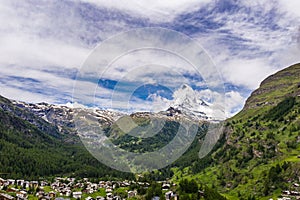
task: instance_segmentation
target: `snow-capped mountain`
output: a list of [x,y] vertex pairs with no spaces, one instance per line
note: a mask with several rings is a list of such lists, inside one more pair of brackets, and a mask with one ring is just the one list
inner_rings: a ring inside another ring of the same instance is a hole
[[98,120],[100,124],[105,125],[110,125],[114,122],[119,118],[125,114],[116,112],[105,110],[96,109],[94,108],[74,107],[73,104],[61,105],[54,105],[46,103],[39,103],[35,104],[16,101],[11,102],[16,106],[20,108],[25,109],[30,112],[46,121],[47,122],[54,125],[58,128],[60,132],[65,133],[76,133],[75,129],[74,116],[81,111],[85,111],[89,115]]
[[201,120],[205,119],[206,120],[216,120],[217,117],[213,114],[215,113],[213,105],[202,100],[198,92],[192,89],[189,85],[185,84],[184,85],[173,93],[174,100],[171,105],[171,108],[181,111],[181,113],[192,118]]
[[[76,129],[74,120],[74,116],[80,112],[85,112],[90,117],[97,120],[100,125],[107,125],[109,126],[113,124],[120,118],[128,114],[107,110],[102,110],[95,108],[89,108],[82,106],[77,106],[72,104],[62,105],[54,105],[46,103],[39,103],[35,104],[16,101],[12,101],[13,105],[21,109],[25,109],[42,120],[49,123],[58,128],[59,132],[69,134],[76,134]],[[130,117],[147,117],[164,118],[168,120],[190,119],[194,121],[217,121],[221,119],[215,113],[222,113],[222,109],[216,109],[216,106],[201,99],[199,92],[194,90],[188,85],[184,84],[179,89],[174,92],[173,97],[175,99],[170,102],[170,107],[164,111],[155,113],[147,112],[142,112],[132,113]],[[36,124],[32,117],[24,116],[20,114],[20,117],[32,122]],[[13,108],[9,109],[13,111]]]

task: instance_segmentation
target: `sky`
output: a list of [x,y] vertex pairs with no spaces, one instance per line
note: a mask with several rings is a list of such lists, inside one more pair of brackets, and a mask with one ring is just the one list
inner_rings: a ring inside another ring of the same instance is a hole
[[[150,27],[159,27],[185,35],[199,45],[199,50],[206,56],[199,60],[209,58],[206,62],[217,72],[224,84],[224,103],[227,117],[231,116],[241,110],[245,101],[252,91],[259,87],[260,82],[270,75],[279,70],[299,62],[300,44],[300,2],[296,0],[255,0],[251,1],[233,0],[155,0],[151,1],[141,0],[124,1],[118,0],[1,0],[0,8],[0,95],[9,98],[29,102],[46,102],[56,104],[63,104],[74,101],[74,88],[88,101],[79,103],[96,102],[98,107],[107,109],[113,93],[115,99],[129,98],[134,110],[152,109],[155,102],[162,109],[170,104],[175,92],[181,84],[188,83],[204,99],[215,94],[214,89],[209,87],[202,81],[207,78],[194,73],[185,61],[169,52],[148,49],[140,52],[133,52],[117,60],[105,74],[90,73],[98,76],[80,76],[98,48],[101,53],[101,44],[114,38],[121,38],[122,33],[138,29]],[[172,37],[169,42],[174,43],[173,49],[183,48],[184,44],[178,44],[178,37]],[[108,52],[122,50],[118,42],[108,51],[102,52],[101,56]],[[128,108],[129,102],[118,102],[116,108],[124,109]],[[130,46],[133,42],[140,43],[138,39],[127,38],[126,46]],[[155,44],[157,37],[150,38],[145,36],[156,45],[160,42],[167,42],[166,37]],[[157,61],[149,64],[151,60],[164,61],[162,68]],[[87,88],[92,88],[93,96],[87,92]],[[134,87],[130,94],[124,91]],[[143,68],[136,69],[137,63]]]

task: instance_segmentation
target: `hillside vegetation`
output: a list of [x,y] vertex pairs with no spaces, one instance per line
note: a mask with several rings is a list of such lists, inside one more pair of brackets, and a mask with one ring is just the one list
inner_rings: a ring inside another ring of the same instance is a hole
[[[102,164],[90,155],[81,143],[67,143],[64,135],[59,134],[54,126],[41,119],[37,119],[30,113],[13,106],[10,101],[2,97],[1,96],[0,123],[0,173],[2,177],[15,178],[37,179],[41,177],[66,176],[79,177],[88,177],[119,178],[135,178],[132,174],[119,172],[111,169]],[[38,125],[35,125],[17,116],[17,115],[30,116],[31,122],[35,119]],[[9,111],[4,111],[3,109],[10,107]]]
[[183,173],[180,175],[200,180],[198,181],[208,183],[221,191],[231,199],[267,199],[280,196],[283,190],[293,189],[292,183],[298,183],[300,175],[300,96],[300,64],[290,67],[275,74],[263,81],[259,89],[253,92],[242,111],[231,119],[227,120],[224,134],[220,141],[223,145],[216,150],[209,156],[213,161],[211,165],[203,170],[199,173]]

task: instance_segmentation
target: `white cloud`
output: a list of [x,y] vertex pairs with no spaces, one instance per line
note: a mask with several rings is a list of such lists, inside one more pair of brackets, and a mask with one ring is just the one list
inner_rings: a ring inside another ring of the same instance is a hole
[[57,40],[50,39],[30,38],[23,35],[16,35],[12,34],[6,35],[0,34],[0,63],[3,65],[33,66],[61,66],[69,68],[79,68],[81,63],[84,61],[90,51],[90,50],[85,48],[79,47],[75,45],[69,45]]
[[0,83],[1,91],[1,95],[5,97],[13,100],[17,100],[26,102],[37,103],[43,102],[54,103],[58,103],[61,101],[58,96],[50,96],[45,94],[37,93],[35,92],[37,91],[28,91],[14,87],[7,86],[7,84],[4,84]]
[[[241,6],[247,8],[228,13],[224,12],[208,12],[208,16],[199,16],[200,12],[195,12],[197,23],[192,17],[183,21],[173,21],[180,14],[190,13],[206,6],[209,11],[217,6],[218,1],[208,0],[201,1],[195,0],[189,0],[185,1],[177,0],[154,1],[138,0],[127,2],[119,0],[75,0],[67,3],[63,1],[42,1],[35,5],[30,1],[23,1],[3,0],[0,4],[0,64],[1,68],[0,77],[4,78],[14,75],[37,79],[49,89],[53,88],[53,98],[33,92],[27,92],[21,93],[17,87],[21,86],[21,82],[8,83],[2,86],[1,94],[17,99],[30,100],[30,96],[35,99],[42,100],[57,101],[65,93],[69,94],[72,87],[73,79],[69,78],[56,77],[59,69],[52,70],[53,74],[43,72],[51,66],[61,67],[61,74],[68,68],[78,68],[94,45],[91,41],[104,39],[113,34],[130,28],[144,26],[138,24],[139,20],[148,24],[147,19],[156,24],[171,27],[175,24],[185,23],[185,27],[202,25],[198,19],[206,19],[221,24],[221,28],[212,29],[205,33],[200,31],[191,34],[200,41],[210,54],[226,82],[241,86],[251,90],[257,88],[260,82],[269,75],[276,71],[299,61],[300,43],[298,25],[300,14],[299,10],[300,6],[298,1],[294,0],[252,1],[241,1]],[[137,54],[130,56],[116,64],[115,68],[112,68],[107,78],[123,77],[124,73],[129,73],[130,80],[138,79],[142,81],[155,82],[151,72],[130,71],[130,65],[141,64],[144,58],[147,64],[154,55],[150,53],[141,55]],[[111,19],[112,16],[92,16],[96,13],[91,12],[92,20],[80,13],[82,2],[87,2],[108,10],[110,14],[126,13],[133,18],[125,19]],[[173,66],[173,70],[181,74],[193,71],[183,67],[184,62],[179,62],[163,55],[155,57],[159,63],[163,59],[165,65]],[[230,108],[238,107],[238,103],[242,104],[245,97],[237,93],[228,93]],[[165,84],[169,83],[179,85],[184,81],[173,74],[176,80],[165,79]],[[164,69],[156,69],[155,78],[160,80],[164,78]],[[81,89],[84,95],[88,95],[83,88],[92,87],[96,85],[87,82]],[[272,28],[271,18],[275,20],[277,28]],[[176,44],[172,48],[177,49],[184,46]],[[108,95],[110,91],[103,91],[103,95]],[[89,94],[89,101],[93,98]],[[249,14],[246,10],[250,10]],[[58,90],[60,94],[56,94]]]
[[280,6],[283,10],[291,14],[292,15],[300,17],[300,1],[296,0],[279,0]]
[[230,91],[225,94],[226,116],[229,117],[233,116],[235,114],[240,111],[241,108],[245,101],[245,98],[239,93],[235,91]]
[[247,88],[252,89],[252,90],[257,88],[262,80],[263,80],[268,76],[274,73],[277,70],[270,66],[270,65],[266,59],[254,59],[250,60],[242,59],[233,59],[235,60],[230,60],[226,63],[220,69],[226,81],[239,86],[244,86]]
[[117,9],[123,12],[126,11],[134,15],[142,16],[143,17],[148,18],[153,21],[160,22],[169,22],[173,20],[176,16],[185,12],[189,12],[194,11],[198,9],[207,3],[213,0],[184,0],[186,1],[178,0],[152,0],[151,2],[147,0],[133,0],[129,1],[117,0],[81,0],[79,1],[91,3],[101,7],[106,7],[112,9]]
[[299,19],[296,14],[286,13],[287,9],[283,4],[289,4],[289,1],[255,1],[245,1],[240,4],[241,9],[229,14],[219,13],[215,13],[210,16],[215,22],[223,24],[222,27],[206,34],[199,33],[195,36],[203,45],[207,50],[216,64],[225,81],[252,90],[258,87],[261,81],[273,73],[292,64],[300,61],[299,56],[299,52],[300,48],[297,48],[295,44],[299,44],[297,22]]

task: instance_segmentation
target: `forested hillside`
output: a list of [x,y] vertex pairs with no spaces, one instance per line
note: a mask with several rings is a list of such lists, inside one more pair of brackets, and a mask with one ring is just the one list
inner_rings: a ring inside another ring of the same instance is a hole
[[[65,142],[64,135],[60,135],[57,131],[54,135],[46,131],[42,131],[36,126],[22,119],[11,112],[0,109],[0,173],[11,178],[20,178],[35,179],[41,177],[48,177],[60,175],[65,175],[83,177],[100,177],[133,178],[133,174],[122,173],[111,169],[102,164],[90,155],[81,143],[72,144]],[[47,130],[57,130],[53,126],[44,121],[42,126]],[[11,106],[10,101],[2,99],[2,107],[5,100],[6,106]],[[31,115],[27,111],[23,110],[24,114]]]
[[300,72],[300,64],[290,67],[275,74],[264,80],[259,88],[253,92],[242,111],[237,115],[226,121],[225,131],[219,142],[222,145],[206,158],[212,160],[210,166],[202,168],[199,173],[178,173],[184,177],[191,177],[202,182],[208,183],[234,199],[260,198],[267,199],[280,196],[283,190],[298,190],[293,187],[293,183],[298,183],[300,175]]

